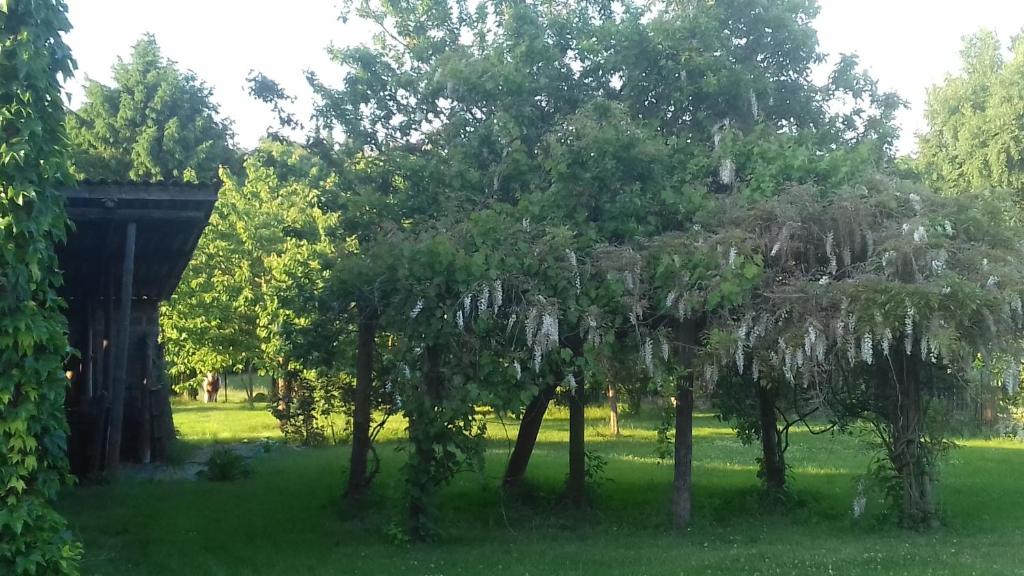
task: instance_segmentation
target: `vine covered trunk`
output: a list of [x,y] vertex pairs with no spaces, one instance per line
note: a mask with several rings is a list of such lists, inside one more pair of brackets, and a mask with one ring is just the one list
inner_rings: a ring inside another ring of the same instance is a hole
[[784,446],[778,430],[775,409],[777,388],[765,386],[753,381],[752,385],[756,388],[759,414],[760,433],[762,448],[762,458],[760,474],[766,494],[770,500],[776,500],[782,497],[785,492],[786,473],[784,455]]
[[437,428],[445,425],[439,420],[437,412],[442,400],[444,385],[441,363],[441,353],[436,344],[429,344],[424,348],[423,387],[423,399],[418,401],[418,405],[409,416],[409,436],[413,445],[412,460],[407,479],[409,490],[409,535],[416,540],[425,540],[431,533],[429,522],[430,502],[437,488],[435,480],[435,435],[440,439],[444,432]]
[[356,381],[353,405],[352,447],[346,496],[349,501],[354,503],[362,500],[365,495],[372,477],[368,468],[368,460],[371,444],[370,432],[372,412],[373,364],[375,354],[376,318],[368,312],[361,310],[357,326]]
[[883,370],[888,369],[890,378],[883,384],[891,393],[888,399],[888,424],[890,437],[887,448],[890,461],[899,483],[902,496],[900,504],[901,519],[904,526],[912,528],[931,528],[937,526],[938,520],[934,498],[934,481],[932,465],[934,454],[929,453],[933,448],[927,445],[920,375],[922,365],[916,349],[914,355],[892,354],[892,362],[882,362]]
[[520,486],[526,474],[530,459],[534,450],[541,426],[548,407],[554,396],[555,386],[549,386],[542,389],[527,406],[522,418],[514,447],[509,459],[504,476],[503,485],[507,490]]
[[678,340],[680,348],[680,359],[683,373],[676,382],[674,423],[675,427],[674,449],[672,518],[674,527],[681,530],[687,529],[692,517],[692,434],[694,401],[693,386],[695,379],[695,363],[699,334],[698,322],[688,318],[682,322],[678,328]]

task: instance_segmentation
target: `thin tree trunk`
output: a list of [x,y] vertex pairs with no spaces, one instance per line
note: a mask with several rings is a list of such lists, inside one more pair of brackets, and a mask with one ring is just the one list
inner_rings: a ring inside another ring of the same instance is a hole
[[756,389],[759,409],[760,432],[762,447],[762,465],[761,474],[764,487],[769,498],[773,500],[781,499],[785,491],[785,468],[783,448],[778,433],[775,405],[777,390],[763,385],[751,379],[749,380]]
[[584,403],[585,383],[585,374],[577,361],[583,357],[583,342],[577,333],[566,337],[566,342],[573,355],[573,376],[576,383],[576,389],[570,393],[568,400],[569,414],[569,474],[566,492],[568,502],[573,506],[582,507],[586,500],[586,457],[585,434],[585,407]]
[[609,433],[614,436],[620,436],[619,413],[616,388],[614,382],[609,382],[607,390],[607,393],[609,405]]
[[699,333],[698,322],[688,319],[683,321],[679,327],[680,360],[683,372],[676,385],[673,498],[672,507],[673,525],[680,530],[687,529],[692,517],[692,435],[694,400],[693,385],[695,378],[695,362]]
[[376,320],[369,312],[361,310],[359,319],[357,323],[356,382],[353,411],[352,447],[346,496],[350,502],[354,503],[362,500],[368,488],[370,480],[368,473],[368,458],[371,444],[370,433],[372,410],[373,364],[375,352]]
[[541,390],[533,400],[527,406],[520,424],[515,444],[504,475],[503,486],[508,489],[520,486],[526,474],[530,459],[534,450],[544,417],[555,392],[555,386],[550,386]]

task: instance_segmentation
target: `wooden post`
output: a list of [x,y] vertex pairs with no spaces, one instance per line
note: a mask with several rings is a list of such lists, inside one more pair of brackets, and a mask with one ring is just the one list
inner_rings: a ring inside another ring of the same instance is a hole
[[140,400],[139,441],[139,461],[146,465],[152,461],[152,450],[153,420],[154,416],[151,397],[156,374],[154,369],[156,336],[154,331],[146,330],[144,336],[144,374],[140,389]]
[[111,473],[116,472],[120,463],[120,452],[123,426],[127,363],[133,283],[136,229],[134,221],[126,224],[121,279],[119,308],[117,317],[118,328],[113,345],[113,384],[111,396],[110,421],[106,459],[106,470]]
[[96,332],[94,324],[95,317],[94,302],[94,293],[90,290],[86,297],[85,310],[85,339],[82,364],[82,385],[79,391],[78,403],[80,410],[90,418],[89,410],[94,393],[95,365],[95,342]]
[[[113,268],[107,260],[103,265],[101,290],[105,297],[99,312],[100,316],[97,323],[101,322],[99,338],[100,344],[96,359],[96,372],[97,376],[94,380],[94,395],[91,407],[92,427],[89,449],[88,476],[97,477],[101,472],[106,459],[104,451],[108,441],[108,421],[111,385],[112,361],[110,348],[113,341],[113,320],[114,278]],[[106,253],[112,253],[116,245],[113,230],[108,228],[106,240]]]

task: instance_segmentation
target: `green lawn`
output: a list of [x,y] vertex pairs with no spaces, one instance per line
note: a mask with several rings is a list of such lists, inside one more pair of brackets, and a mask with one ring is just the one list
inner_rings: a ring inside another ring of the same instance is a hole
[[[491,421],[485,474],[466,473],[444,491],[438,516],[442,534],[434,544],[398,544],[390,535],[401,520],[399,441],[386,442],[384,469],[375,487],[377,501],[371,513],[358,520],[348,518],[338,503],[347,453],[346,447],[300,450],[282,446],[256,460],[253,478],[226,484],[191,481],[121,481],[113,485],[80,487],[66,494],[61,507],[86,545],[85,574],[184,574],[190,576],[240,574],[562,575],[827,574],[1024,574],[1024,445],[1006,441],[967,441],[946,460],[940,492],[946,526],[929,534],[908,533],[872,522],[853,522],[849,512],[858,477],[871,459],[860,439],[795,433],[789,455],[798,507],[783,516],[762,511],[759,503],[754,448],[742,446],[729,431],[709,416],[698,417],[695,434],[695,522],[688,534],[673,533],[667,525],[671,467],[655,457],[654,419],[626,419],[622,438],[605,436],[603,413],[594,408],[588,439],[591,448],[607,458],[606,482],[595,494],[593,509],[581,514],[561,507],[556,496],[566,470],[567,420],[557,410],[547,422],[530,468],[540,494],[531,504],[504,503],[496,489],[516,423]],[[176,426],[189,444],[277,436],[273,420],[266,412],[239,404],[212,405],[176,405]],[[402,425],[398,422],[388,433],[398,437]]]

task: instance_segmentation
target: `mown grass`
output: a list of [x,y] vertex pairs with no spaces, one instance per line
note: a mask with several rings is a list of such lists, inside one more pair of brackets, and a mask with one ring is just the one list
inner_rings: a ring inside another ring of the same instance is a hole
[[[369,510],[356,519],[339,504],[347,447],[301,450],[281,447],[256,460],[253,478],[224,484],[190,481],[121,481],[112,485],[80,487],[66,494],[61,507],[86,545],[85,574],[186,574],[190,576],[241,574],[564,575],[826,574],[1024,574],[1024,445],[1003,441],[969,440],[946,459],[940,490],[945,526],[927,534],[910,533],[876,522],[879,507],[872,502],[868,521],[853,522],[849,511],[859,477],[866,470],[871,456],[860,439],[794,433],[789,457],[796,505],[785,514],[767,511],[760,504],[755,464],[756,448],[740,445],[730,430],[707,415],[697,418],[695,437],[695,523],[686,535],[669,529],[671,466],[655,457],[656,418],[626,418],[622,437],[607,437],[603,412],[590,410],[589,448],[607,459],[606,481],[594,494],[591,510],[575,512],[561,505],[558,496],[566,470],[567,420],[556,410],[546,422],[529,473],[538,494],[528,503],[503,501],[497,487],[517,423],[490,419],[485,472],[463,474],[439,497],[437,542],[409,545],[392,538],[402,519],[400,421],[389,428],[382,452],[385,463]],[[188,443],[275,437],[274,422],[266,412],[230,405],[177,405],[176,424]]]

